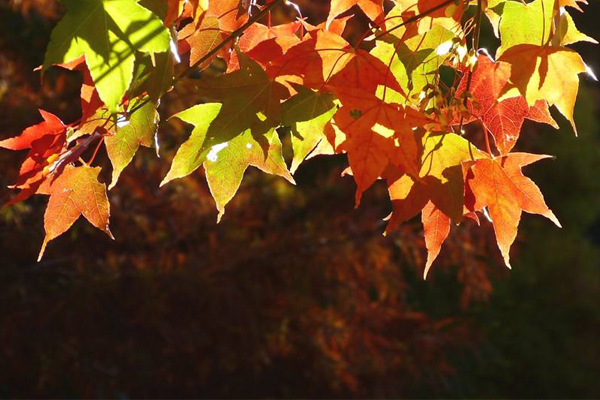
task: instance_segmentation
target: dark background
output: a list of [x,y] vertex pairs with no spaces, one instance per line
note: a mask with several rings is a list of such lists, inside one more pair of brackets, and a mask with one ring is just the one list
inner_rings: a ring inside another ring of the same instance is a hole
[[[44,195],[0,211],[0,397],[600,397],[600,120],[600,86],[583,74],[575,113],[580,135],[576,139],[562,117],[555,112],[560,132],[527,122],[517,149],[557,156],[525,170],[538,184],[564,228],[560,230],[540,216],[524,215],[513,251],[513,271],[503,267],[489,223],[480,228],[468,223],[454,229],[426,282],[421,280],[425,254],[420,221],[411,221],[387,238],[381,235],[390,204],[383,184],[370,189],[358,210],[353,210],[353,181],[339,176],[344,167],[344,157],[317,158],[304,164],[297,173],[297,187],[251,169],[219,226],[215,224],[217,213],[201,172],[158,189],[176,148],[187,137],[185,127],[161,123],[162,159],[157,160],[152,150],[142,149],[110,194],[114,242],[82,220],[49,246],[42,262],[35,262],[43,237]],[[62,12],[57,2],[46,0],[0,1],[0,138],[11,137],[40,120],[37,107],[56,113],[67,123],[78,118],[79,75],[53,68],[42,82],[33,69],[41,63],[51,30]],[[582,32],[600,39],[599,2],[592,0],[585,13],[570,11]],[[1,150],[0,187],[14,183],[23,154]],[[170,93],[161,108],[163,119],[193,102],[181,93]],[[591,69],[600,71],[600,53],[594,44],[576,45]],[[323,19],[324,1],[298,1],[308,18]],[[495,45],[488,28],[481,43]],[[360,27],[359,22],[348,27],[350,36]],[[105,154],[99,153],[98,164],[106,165]],[[5,199],[9,190],[0,188],[0,197]]]

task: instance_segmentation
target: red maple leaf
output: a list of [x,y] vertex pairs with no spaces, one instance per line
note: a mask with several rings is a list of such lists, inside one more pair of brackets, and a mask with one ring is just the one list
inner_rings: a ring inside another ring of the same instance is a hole
[[[501,154],[507,154],[512,150],[518,138],[525,118],[539,122],[546,123],[558,129],[558,126],[550,114],[547,102],[543,100],[537,101],[534,106],[529,107],[526,100],[521,96],[513,97],[498,101],[504,90],[511,74],[511,67],[508,63],[500,62],[495,62],[485,55],[479,55],[477,65],[472,74],[469,89],[473,99],[468,101],[467,106],[472,116],[467,122],[478,119],[494,138],[496,147]],[[463,94],[467,88],[469,79],[467,71],[457,89],[457,96]]]
[[26,159],[23,162],[20,168],[18,180],[11,188],[20,189],[20,193],[8,202],[7,206],[26,199],[35,194],[47,178],[59,156],[66,147],[66,127],[60,119],[53,114],[39,109],[39,111],[45,121],[25,129],[19,136],[0,141],[0,147],[12,150],[21,150],[30,149]]
[[521,169],[523,167],[551,156],[523,153],[512,153],[508,155],[493,159],[483,159],[465,163],[466,176],[465,181],[465,205],[467,209],[474,211],[481,211],[486,207],[493,224],[497,241],[506,265],[510,268],[509,253],[510,248],[515,239],[522,211],[543,215],[560,227],[559,221],[547,206],[539,189],[535,183],[523,175]]

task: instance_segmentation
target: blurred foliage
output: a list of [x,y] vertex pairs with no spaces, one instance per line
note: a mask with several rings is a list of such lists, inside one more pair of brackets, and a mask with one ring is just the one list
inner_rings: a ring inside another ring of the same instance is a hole
[[[596,175],[600,168],[600,90],[587,81],[576,106],[580,138],[571,137],[567,128],[554,132],[530,123],[519,145],[521,150],[554,154],[556,158],[528,169],[565,227],[558,231],[541,218],[525,216],[511,272],[501,266],[491,227],[475,230],[467,223],[454,230],[427,282],[421,280],[425,254],[420,222],[414,220],[389,237],[382,237],[383,219],[390,209],[383,184],[368,191],[358,211],[352,205],[354,186],[350,178],[340,178],[343,159],[314,159],[299,168],[296,187],[251,170],[219,226],[215,224],[217,210],[200,175],[180,180],[162,189],[157,188],[177,145],[183,141],[188,128],[171,121],[160,123],[161,160],[144,148],[122,176],[120,185],[110,192],[115,243],[82,222],[55,243],[42,263],[34,263],[43,236],[42,217],[45,198],[39,197],[0,212],[0,397],[599,397],[600,362],[600,181]],[[58,2],[47,0],[16,0],[0,2],[0,138],[5,138],[38,121],[37,107],[50,110],[68,122],[77,118],[80,75],[51,69],[42,82],[32,70],[41,63],[50,30],[61,12]],[[161,113],[164,118],[197,101],[185,86],[163,102]],[[21,155],[0,152],[2,188],[13,182]],[[308,19],[318,20],[326,1],[297,1]],[[596,53],[580,49],[590,64],[600,67]],[[596,3],[581,15],[581,25],[600,8]],[[347,36],[356,36],[361,26],[348,26]]]

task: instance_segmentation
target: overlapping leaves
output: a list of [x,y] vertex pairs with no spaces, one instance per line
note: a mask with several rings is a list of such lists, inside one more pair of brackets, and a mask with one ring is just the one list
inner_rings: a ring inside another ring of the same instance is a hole
[[[110,235],[108,227],[109,206],[99,168],[89,166],[102,142],[112,165],[111,189],[140,146],[153,147],[159,120],[157,108],[163,95],[179,82],[173,70],[180,57],[187,57],[188,65],[202,71],[218,58],[227,65],[222,74],[207,73],[186,81],[193,87],[199,103],[172,116],[190,126],[190,137],[179,147],[162,185],[203,168],[221,219],[249,165],[294,182],[292,175],[306,159],[322,154],[347,154],[348,170],[356,183],[356,206],[366,190],[381,179],[387,184],[392,209],[385,232],[391,234],[398,225],[420,214],[428,255],[425,271],[426,275],[453,226],[470,217],[478,223],[483,214],[491,221],[506,266],[522,212],[541,214],[560,226],[534,183],[523,175],[521,168],[547,157],[515,152],[525,119],[557,126],[548,108],[554,106],[575,126],[573,111],[581,73],[589,71],[579,55],[565,46],[581,41],[596,42],[578,30],[565,7],[581,8],[577,1],[537,0],[527,3],[508,0],[481,1],[477,7],[465,1],[397,0],[389,12],[381,0],[332,0],[321,25],[310,25],[304,18],[274,26],[254,21],[253,13],[282,0],[266,1],[261,5],[237,0],[146,0],[64,0],[68,11],[52,33],[43,68],[55,65],[83,72],[81,120],[65,125],[56,116],[41,110],[44,121],[25,130],[20,136],[0,142],[0,148],[29,151],[14,188],[20,190],[11,203],[37,193],[51,196],[45,218],[46,244],[69,228],[80,215]],[[469,49],[469,35],[477,35],[485,13],[500,41],[495,61],[481,49]],[[347,21],[362,12],[370,21],[372,31],[363,37],[374,42],[367,52],[360,42],[352,46],[343,35]],[[485,139],[478,148],[462,127],[471,123]],[[291,169],[284,158],[285,132],[290,132]],[[88,163],[81,159],[93,143],[97,147]],[[253,24],[239,32],[252,17]]]

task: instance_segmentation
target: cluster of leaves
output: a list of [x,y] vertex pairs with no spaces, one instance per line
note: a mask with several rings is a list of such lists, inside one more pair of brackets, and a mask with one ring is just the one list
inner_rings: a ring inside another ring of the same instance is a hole
[[[91,167],[102,144],[112,164],[111,189],[140,146],[157,147],[158,106],[163,95],[184,82],[191,84],[199,104],[170,116],[194,127],[188,140],[181,145],[162,184],[189,175],[202,165],[221,218],[250,165],[293,182],[293,174],[304,160],[320,155],[346,154],[349,165],[345,172],[352,175],[357,185],[355,200],[358,207],[363,193],[379,179],[386,181],[393,207],[385,233],[421,213],[428,255],[426,275],[452,228],[466,217],[477,222],[482,214],[493,222],[496,239],[508,267],[510,246],[515,239],[522,211],[543,215],[560,226],[535,184],[522,174],[521,168],[549,156],[512,152],[525,118],[558,127],[548,110],[553,104],[574,126],[573,111],[581,72],[591,73],[577,53],[565,46],[580,41],[596,42],[576,29],[567,7],[580,9],[575,0],[535,0],[528,4],[507,0],[480,0],[475,4],[458,0],[395,0],[392,9],[384,8],[383,0],[332,0],[325,22],[312,26],[299,13],[297,20],[274,26],[258,22],[276,7],[294,6],[280,0],[272,0],[263,5],[236,0],[64,0],[68,11],[53,31],[41,73],[54,65],[82,72],[81,119],[67,125],[49,112],[40,111],[45,121],[26,129],[20,136],[0,142],[0,148],[29,151],[13,189],[21,190],[8,204],[39,194],[51,196],[44,220],[46,235],[39,258],[49,241],[64,233],[81,215],[108,235],[109,205],[105,185],[98,180],[100,167]],[[354,46],[345,39],[344,31],[355,5],[371,20],[371,27]],[[485,14],[500,40],[495,60],[479,45],[479,34]],[[293,158],[288,170],[280,135],[290,132]],[[482,128],[484,140],[480,146],[466,128],[467,123]],[[226,65],[218,76],[207,72],[210,65]],[[189,66],[175,74],[180,57],[189,60]],[[188,79],[190,70],[204,72]],[[81,158],[93,150],[87,162]]]

